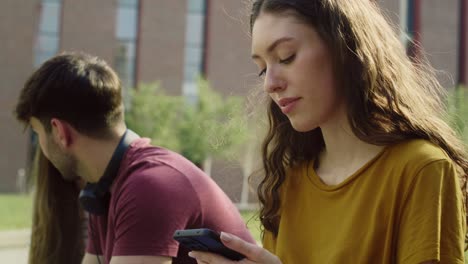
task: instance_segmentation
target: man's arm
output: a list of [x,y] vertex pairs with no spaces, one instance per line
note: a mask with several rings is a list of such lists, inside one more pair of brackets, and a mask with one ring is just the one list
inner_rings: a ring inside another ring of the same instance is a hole
[[[172,263],[172,257],[178,256],[179,244],[173,238],[174,230],[185,229],[188,223],[192,223],[199,213],[197,197],[193,193],[192,187],[185,177],[181,177],[179,172],[171,167],[165,166],[154,166],[150,164],[139,170],[133,171],[124,188],[120,193],[113,209],[115,213],[113,221],[114,237],[110,263],[114,264],[125,263]],[[167,182],[166,178],[175,179]],[[189,256],[182,256],[183,260]]]
[[[104,259],[103,256],[100,255],[100,256],[95,255],[87,253],[86,252],[82,261],[82,264],[99,264],[99,262],[100,260],[100,263],[104,263]],[[98,262],[98,258],[99,256],[99,261]]]
[[[155,256],[114,256],[111,260],[110,264],[134,264],[132,263],[139,264],[171,264],[173,259],[169,257]],[[82,264],[95,264],[104,263],[104,259],[103,256],[99,256],[99,262],[97,256],[92,254],[86,253],[83,259]]]
[[172,258],[168,257],[158,256],[113,256],[110,262],[110,264],[171,264],[172,262]]

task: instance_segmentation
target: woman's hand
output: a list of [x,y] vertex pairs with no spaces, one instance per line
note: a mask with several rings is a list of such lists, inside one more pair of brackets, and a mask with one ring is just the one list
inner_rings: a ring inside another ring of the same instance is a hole
[[221,235],[221,240],[224,245],[233,250],[243,254],[246,258],[240,261],[233,261],[212,253],[197,251],[192,251],[188,255],[196,259],[198,263],[203,264],[213,263],[214,264],[232,264],[236,263],[247,264],[261,263],[270,264],[282,264],[278,257],[272,254],[265,249],[254,244],[249,243],[243,240],[236,236],[222,232]]

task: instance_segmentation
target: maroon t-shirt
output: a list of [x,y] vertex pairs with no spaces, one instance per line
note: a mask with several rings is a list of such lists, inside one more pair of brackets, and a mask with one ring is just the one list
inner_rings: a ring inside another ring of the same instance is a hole
[[187,256],[187,251],[172,238],[175,230],[179,229],[208,228],[219,232],[224,231],[235,234],[249,241],[254,242],[237,209],[226,195],[211,178],[185,158],[178,154],[163,148],[152,146],[148,139],[139,139],[132,142],[123,159],[117,176],[111,188],[111,196],[107,216],[90,216],[90,227],[88,224],[88,235],[87,252],[104,256],[106,264],[110,262],[112,256],[127,256],[136,255],[173,257],[173,263],[197,263],[191,258]]

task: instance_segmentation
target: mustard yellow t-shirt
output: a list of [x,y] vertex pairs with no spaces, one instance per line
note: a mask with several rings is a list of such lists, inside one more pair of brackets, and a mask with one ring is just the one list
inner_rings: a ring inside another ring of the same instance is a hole
[[286,264],[363,264],[367,263],[378,264],[396,263],[400,264],[416,264],[431,260],[438,260],[443,264],[464,264],[464,253],[465,215],[459,181],[454,164],[440,148],[424,140],[413,140],[387,147],[376,157],[340,184],[330,187],[322,182],[309,163],[290,169],[281,190],[281,219],[277,239],[273,238],[272,234],[267,232],[263,241],[264,247],[276,255]]

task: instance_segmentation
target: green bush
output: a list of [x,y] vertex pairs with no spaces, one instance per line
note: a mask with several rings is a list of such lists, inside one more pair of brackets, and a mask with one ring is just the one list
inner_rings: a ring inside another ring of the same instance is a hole
[[131,103],[126,114],[128,127],[143,136],[151,138],[154,144],[165,147],[180,153],[196,164],[201,165],[206,158],[212,155],[231,159],[247,139],[247,124],[244,112],[243,101],[240,97],[234,96],[223,97],[220,93],[214,91],[206,80],[199,80],[198,85],[199,93],[198,102],[194,104],[188,103],[183,96],[175,96],[167,95],[158,83],[142,84],[131,92]]
[[468,144],[468,88],[464,87],[458,87],[450,92],[448,98],[448,107],[450,118],[450,122],[455,130],[458,132],[465,143]]
[[153,84],[142,84],[136,89],[131,90],[130,94],[130,101],[131,103],[126,112],[126,122],[129,128],[133,130],[142,136],[148,137],[152,139],[154,144],[177,150],[179,149],[179,140],[173,135],[177,128],[177,120],[180,114],[179,107],[183,102],[180,97],[166,95],[160,88],[158,83]]

